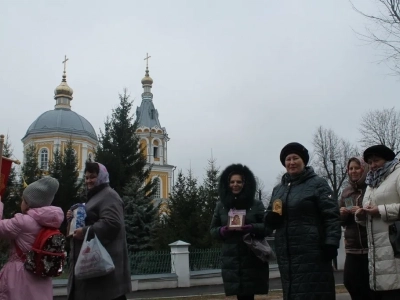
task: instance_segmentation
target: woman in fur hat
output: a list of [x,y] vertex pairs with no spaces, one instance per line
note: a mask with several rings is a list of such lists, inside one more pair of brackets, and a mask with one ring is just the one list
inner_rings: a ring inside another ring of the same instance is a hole
[[[290,143],[283,148],[280,155],[280,159],[287,172],[283,175],[282,180],[273,190],[272,196],[265,218],[266,225],[271,231],[275,229],[275,248],[279,266],[284,296],[284,300],[335,300],[335,284],[331,262],[337,255],[337,250],[341,236],[338,201],[332,197],[332,192],[326,180],[316,175],[312,168],[307,166],[309,159],[308,151],[304,146],[298,143]],[[274,207],[280,207],[279,211],[274,211]],[[275,202],[281,204],[276,206]]]
[[348,160],[347,167],[348,180],[349,184],[342,192],[340,202],[340,212],[341,224],[345,230],[345,244],[346,258],[344,268],[344,284],[346,288],[351,296],[352,300],[373,300],[373,292],[369,287],[368,254],[368,245],[366,228],[360,225],[355,222],[355,213],[362,205],[363,197],[367,186],[365,182],[366,176],[369,170],[368,166],[361,157],[353,157]]
[[376,145],[366,149],[363,156],[370,168],[366,178],[367,189],[364,196],[362,207],[355,212],[356,220],[367,228],[368,243],[369,271],[370,269],[369,280],[370,288],[375,291],[375,299],[382,300],[400,299],[400,259],[394,257],[394,252],[389,240],[388,227],[395,221],[399,221],[400,205],[400,167],[399,160],[395,158],[395,153],[390,149],[383,145]]
[[11,241],[11,249],[8,260],[0,272],[0,299],[11,300],[20,300],[24,299],[37,300],[53,300],[53,286],[51,277],[41,277],[28,271],[24,267],[24,263],[25,259],[18,255],[19,251],[25,254],[32,249],[32,246],[42,228],[46,227],[58,229],[64,219],[64,214],[61,208],[53,206],[51,204],[58,189],[59,185],[58,181],[51,177],[45,177],[28,185],[23,192],[21,204],[21,213],[17,213],[13,218],[1,220],[3,214],[4,204],[0,201],[0,239],[6,239]]
[[[263,221],[263,217],[265,209],[261,201],[255,199],[256,189],[256,181],[254,175],[247,167],[240,164],[234,164],[227,167],[221,174],[219,181],[219,201],[216,206],[213,217],[210,230],[211,234],[214,238],[222,241],[222,276],[224,284],[225,293],[227,296],[236,295],[238,300],[253,300],[255,294],[267,294],[269,285],[269,267],[268,263],[264,263],[258,258],[253,253],[243,241],[243,236],[248,233],[253,234],[255,238],[262,239],[266,236],[265,227]],[[229,228],[229,214],[233,217],[234,210],[245,210],[244,222],[242,226],[233,230]]]

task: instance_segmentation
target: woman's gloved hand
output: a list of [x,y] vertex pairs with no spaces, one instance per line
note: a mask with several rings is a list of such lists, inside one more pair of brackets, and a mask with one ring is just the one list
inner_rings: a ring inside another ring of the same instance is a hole
[[254,227],[253,226],[252,224],[247,224],[249,225],[245,225],[241,227],[241,231],[244,233],[250,233],[252,232]]
[[338,253],[337,247],[333,245],[325,244],[322,248],[322,252],[323,260],[326,261],[330,261],[337,257]]
[[281,224],[279,223],[283,222],[283,216],[275,212],[269,211],[265,216],[264,220],[266,224],[274,225]]
[[231,231],[227,226],[222,226],[224,227],[220,227],[219,232],[220,236],[224,238],[226,238],[231,235],[232,232]]

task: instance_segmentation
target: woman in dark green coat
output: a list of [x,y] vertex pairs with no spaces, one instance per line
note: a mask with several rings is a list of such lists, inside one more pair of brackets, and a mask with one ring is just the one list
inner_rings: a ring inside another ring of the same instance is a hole
[[[269,265],[258,259],[243,241],[243,236],[248,233],[254,234],[255,238],[263,239],[266,235],[265,226],[263,222],[263,218],[265,210],[261,201],[255,199],[256,187],[256,181],[254,175],[247,167],[240,164],[234,164],[227,167],[222,173],[219,180],[219,194],[220,200],[216,206],[213,217],[210,230],[213,237],[222,241],[222,276],[224,284],[225,293],[227,296],[236,295],[238,300],[253,300],[255,294],[267,294],[269,285]],[[239,220],[235,213],[238,209],[246,212],[245,216]],[[232,216],[231,220],[228,215]]]
[[306,167],[309,157],[307,149],[299,143],[290,143],[282,149],[280,159],[287,171],[282,180],[273,190],[271,201],[266,214],[266,226],[271,230],[276,229],[275,236],[275,247],[283,288],[284,300],[335,300],[335,285],[331,260],[336,257],[341,235],[338,201],[332,197],[332,192],[325,179],[317,176],[311,167]]

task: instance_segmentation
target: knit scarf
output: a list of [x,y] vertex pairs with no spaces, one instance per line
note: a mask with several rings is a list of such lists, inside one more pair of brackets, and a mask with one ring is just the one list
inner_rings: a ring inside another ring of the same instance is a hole
[[390,173],[391,169],[400,161],[396,158],[391,161],[386,162],[383,166],[375,171],[369,171],[366,177],[366,184],[372,188],[379,186],[379,185]]

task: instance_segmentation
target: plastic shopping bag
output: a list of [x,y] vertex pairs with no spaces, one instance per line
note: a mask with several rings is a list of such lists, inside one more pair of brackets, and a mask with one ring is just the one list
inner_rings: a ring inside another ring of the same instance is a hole
[[110,273],[114,271],[115,267],[111,257],[107,251],[103,246],[95,234],[91,240],[87,240],[90,227],[89,227],[85,235],[84,241],[77,260],[75,267],[75,275],[77,279],[85,279],[98,277],[103,276]]
[[243,236],[243,240],[244,242],[260,260],[264,262],[268,262],[271,260],[275,259],[276,257],[272,249],[269,245],[266,238],[261,239],[263,240],[257,239],[249,233]]

